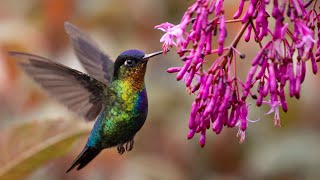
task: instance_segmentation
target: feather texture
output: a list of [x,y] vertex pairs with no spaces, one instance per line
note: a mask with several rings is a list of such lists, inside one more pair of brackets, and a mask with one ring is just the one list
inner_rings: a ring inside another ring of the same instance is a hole
[[112,79],[114,64],[112,60],[104,53],[100,50],[97,44],[87,35],[80,30],[74,25],[68,22],[65,22],[65,30],[69,36],[73,46],[75,53],[77,57],[80,61],[85,69],[88,73],[90,75],[101,82],[105,83],[105,84],[109,83]]
[[78,166],[77,169],[78,170],[82,169],[84,167],[98,155],[101,151],[101,149],[97,149],[87,146],[85,146],[85,147],[75,160],[69,169],[66,171],[67,173],[77,166]]
[[95,120],[98,115],[103,109],[103,101],[105,97],[108,97],[109,88],[104,84],[93,78],[79,71],[72,69],[61,64],[56,63],[48,59],[38,56],[30,54],[17,52],[10,52],[11,55],[16,57],[19,59],[18,63],[24,71],[46,90],[51,95],[71,110],[81,116],[86,120],[90,121]]

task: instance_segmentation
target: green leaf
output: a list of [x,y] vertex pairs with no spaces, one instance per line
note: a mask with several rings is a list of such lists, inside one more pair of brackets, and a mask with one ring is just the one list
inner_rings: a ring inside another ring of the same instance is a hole
[[87,125],[78,121],[49,120],[51,121],[33,121],[18,125],[7,130],[2,131],[0,135],[0,145],[1,149],[0,152],[2,155],[0,158],[0,179],[23,179],[32,172],[51,160],[52,160],[63,155],[69,151],[75,141],[81,137],[87,136],[91,128]]

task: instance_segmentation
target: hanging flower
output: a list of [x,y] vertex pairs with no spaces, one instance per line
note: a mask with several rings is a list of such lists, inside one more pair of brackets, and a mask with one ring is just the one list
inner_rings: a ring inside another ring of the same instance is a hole
[[[224,127],[232,128],[237,126],[241,144],[245,139],[248,123],[255,122],[248,118],[249,111],[247,99],[251,97],[256,100],[256,105],[268,104],[271,108],[266,114],[274,114],[274,123],[276,127],[280,127],[280,121],[279,108],[281,107],[284,112],[288,112],[287,96],[300,98],[301,87],[307,72],[307,63],[311,65],[314,75],[319,71],[316,62],[320,61],[320,16],[319,9],[315,1],[290,0],[286,1],[272,0],[240,0],[239,7],[234,15],[234,20],[227,20],[225,15],[224,0],[195,0],[194,4],[190,6],[183,16],[179,24],[164,23],[154,27],[166,33],[159,39],[163,44],[164,53],[173,46],[177,47],[177,52],[184,64],[180,67],[173,67],[168,69],[168,73],[177,73],[176,80],[185,82],[188,92],[195,95],[195,99],[192,105],[189,120],[189,130],[188,139],[193,138],[196,133],[200,134],[200,146],[205,147],[207,132],[210,128],[216,134],[220,134]],[[239,52],[237,46],[243,38],[245,42],[255,41],[260,48],[253,59],[247,60],[251,67],[244,82],[237,77],[236,58],[245,58],[245,52]],[[224,44],[228,33],[227,23],[243,23],[231,44]],[[212,63],[206,70],[203,66],[206,58],[210,58]],[[210,55],[218,53],[219,58],[212,59]],[[268,23],[272,21],[276,22],[273,28]],[[289,93],[286,97],[285,86],[289,88]],[[272,11],[266,10],[270,7]],[[270,97],[268,101],[264,99]]]

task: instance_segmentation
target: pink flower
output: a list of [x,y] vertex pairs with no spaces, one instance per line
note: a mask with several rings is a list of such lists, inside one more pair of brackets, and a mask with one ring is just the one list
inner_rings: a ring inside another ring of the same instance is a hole
[[245,140],[246,135],[245,131],[243,131],[239,128],[237,135],[237,137],[240,137],[240,141],[239,141],[241,145]]
[[240,135],[240,143],[243,143],[245,139],[245,133],[249,122],[257,122],[261,119],[260,118],[253,120],[249,119],[248,115],[250,103],[249,105],[243,104],[240,108],[240,114],[239,119],[237,125],[239,128],[237,135],[238,138]]
[[274,126],[277,127],[281,127],[280,118],[279,110],[279,106],[281,106],[281,103],[278,101],[268,100],[270,101],[263,101],[264,104],[268,104],[271,108],[269,112],[265,113],[266,115],[274,113]]
[[[313,47],[316,42],[314,38],[314,32],[309,28],[308,28],[304,22],[300,20],[296,20],[295,25],[295,29],[296,37],[301,40],[300,41],[296,46],[298,49],[303,48],[302,59],[305,60],[309,59],[309,52],[312,51]],[[301,37],[301,38],[299,37],[300,35]]]
[[183,42],[185,41],[184,36],[183,38],[184,31],[181,27],[180,25],[174,25],[170,23],[166,22],[156,26],[154,27],[166,33],[161,37],[160,42],[164,43],[163,44],[163,51],[166,52],[168,51],[169,47],[171,47],[174,45],[178,47],[181,47]]

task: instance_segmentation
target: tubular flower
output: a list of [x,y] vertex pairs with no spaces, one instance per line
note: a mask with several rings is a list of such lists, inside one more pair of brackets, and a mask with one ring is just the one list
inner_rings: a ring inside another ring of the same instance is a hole
[[[177,53],[183,62],[182,67],[173,67],[168,69],[168,73],[177,73],[176,80],[185,82],[188,92],[194,94],[195,99],[191,106],[189,121],[189,130],[188,139],[194,138],[196,132],[200,134],[200,146],[205,147],[207,132],[210,128],[215,134],[220,134],[224,127],[232,128],[237,126],[241,144],[245,139],[246,131],[250,122],[256,122],[249,119],[249,109],[247,100],[251,97],[255,100],[258,107],[264,104],[271,107],[270,111],[264,114],[274,114],[274,125],[280,128],[280,107],[285,112],[289,111],[286,100],[288,96],[300,98],[300,90],[306,76],[307,71],[306,67],[309,63],[314,74],[318,72],[317,62],[320,61],[320,15],[317,0],[312,0],[305,2],[301,0],[289,0],[285,1],[273,0],[240,0],[238,9],[234,14],[234,20],[226,20],[224,5],[225,0],[195,0],[194,4],[187,9],[177,26],[166,22],[154,27],[165,32],[160,40],[163,44],[163,48],[165,52],[174,45],[177,49]],[[245,43],[254,40],[260,48],[254,58],[247,60],[251,67],[244,82],[237,77],[237,68],[236,64],[237,58],[245,59],[245,53],[237,51],[237,45],[241,42]],[[225,40],[228,34],[228,23],[243,23],[231,44],[225,44]],[[211,59],[208,69],[204,67],[205,59]],[[269,24],[272,20],[276,23],[273,29]],[[212,60],[211,54],[217,54],[218,58]],[[289,92],[287,96],[284,90],[287,85]],[[264,99],[270,97],[268,101]]]

